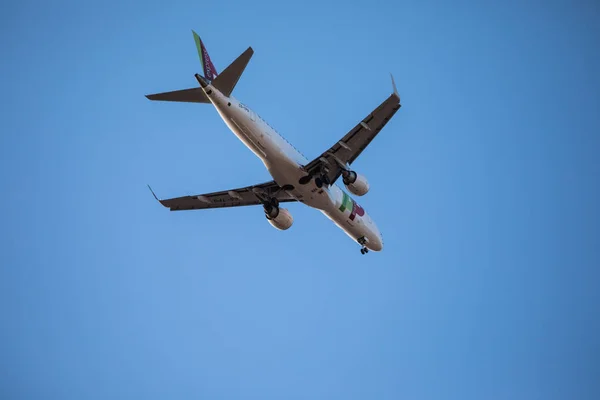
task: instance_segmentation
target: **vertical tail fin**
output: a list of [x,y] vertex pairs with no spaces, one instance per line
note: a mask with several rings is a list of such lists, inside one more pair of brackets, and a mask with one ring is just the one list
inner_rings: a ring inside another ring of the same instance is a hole
[[212,62],[205,46],[196,32],[192,30],[194,38],[203,70],[205,79],[206,78],[209,82],[215,79],[217,75],[217,71]]
[[205,79],[210,82],[226,96],[230,96],[239,79],[253,54],[253,49],[250,47],[235,60],[218,75],[216,69],[213,64],[207,51],[206,47],[196,32],[192,30],[194,38],[203,70]]

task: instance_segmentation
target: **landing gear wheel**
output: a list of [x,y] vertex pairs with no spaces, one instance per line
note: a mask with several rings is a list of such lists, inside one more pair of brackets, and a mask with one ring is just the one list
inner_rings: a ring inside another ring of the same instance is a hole
[[369,252],[368,248],[364,247],[360,249],[361,253],[362,255],[363,253],[363,255],[368,253]]
[[315,179],[315,185],[319,188],[321,188],[323,186],[323,182],[320,177],[319,179],[318,177],[316,178]]

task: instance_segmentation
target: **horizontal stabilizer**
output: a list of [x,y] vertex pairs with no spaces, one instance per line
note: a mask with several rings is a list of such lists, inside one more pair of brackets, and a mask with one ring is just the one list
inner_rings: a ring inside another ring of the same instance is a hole
[[212,85],[220,91],[225,96],[229,97],[254,53],[253,49],[250,47],[245,51],[213,80]]
[[[222,73],[218,75],[214,66],[203,43],[197,34],[193,32],[204,74],[204,80],[209,81],[202,84],[199,79],[200,85],[204,87],[209,83],[222,93],[224,96],[229,97],[239,80],[254,52],[250,46],[226,68]],[[145,95],[150,100],[180,102],[205,103],[210,103],[209,99],[205,93],[202,87]]]
[[145,96],[150,100],[181,102],[204,103],[210,103],[210,101],[204,92],[200,87],[193,88],[180,90],[155,94],[147,95]]

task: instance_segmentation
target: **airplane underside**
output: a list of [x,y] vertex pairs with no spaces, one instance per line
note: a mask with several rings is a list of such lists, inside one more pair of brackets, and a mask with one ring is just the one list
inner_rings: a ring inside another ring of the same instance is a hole
[[369,184],[365,177],[352,170],[350,166],[387,123],[401,106],[400,99],[392,76],[393,93],[329,149],[311,161],[305,158],[282,136],[256,113],[230,95],[254,52],[250,47],[218,75],[202,41],[194,31],[194,37],[205,75],[195,74],[199,87],[154,94],[145,96],[151,100],[204,103],[212,104],[228,127],[264,164],[273,178],[272,181],[241,188],[197,195],[180,197],[161,200],[152,192],[157,200],[172,211],[230,207],[249,205],[262,205],[266,218],[272,226],[280,230],[288,230],[294,222],[291,213],[280,205],[287,202],[300,202],[320,211],[360,245],[362,255],[371,250],[380,251],[383,247],[383,239],[375,223],[362,207],[345,191],[336,184],[336,180],[341,179],[346,189],[355,196],[364,196],[369,190]]

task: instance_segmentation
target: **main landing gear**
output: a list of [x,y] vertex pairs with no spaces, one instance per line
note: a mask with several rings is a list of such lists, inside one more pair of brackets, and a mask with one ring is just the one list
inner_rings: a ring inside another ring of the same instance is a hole
[[[320,175],[314,176],[314,180],[315,184],[318,188],[322,188],[325,184],[327,186],[331,185],[331,182],[327,174],[322,174],[324,175]],[[313,177],[312,175],[308,175],[303,177],[299,179],[299,184],[304,185],[308,184],[311,180]]]
[[315,185],[319,188],[320,188],[324,185],[330,186],[331,182],[327,174],[323,174],[323,175],[319,177],[315,177]]
[[277,198],[271,198],[266,201],[263,202],[264,211],[267,216],[267,218],[275,218],[278,216],[279,212],[279,202]]
[[316,186],[320,189],[324,186],[331,186],[331,181],[328,175],[329,169],[322,165],[318,171],[314,171],[308,175],[304,176],[299,180],[299,184],[304,185],[308,184],[313,178]]
[[369,252],[369,250],[366,246],[366,239],[363,237],[362,237],[357,240],[360,245],[362,246],[361,250],[360,250],[363,255]]

